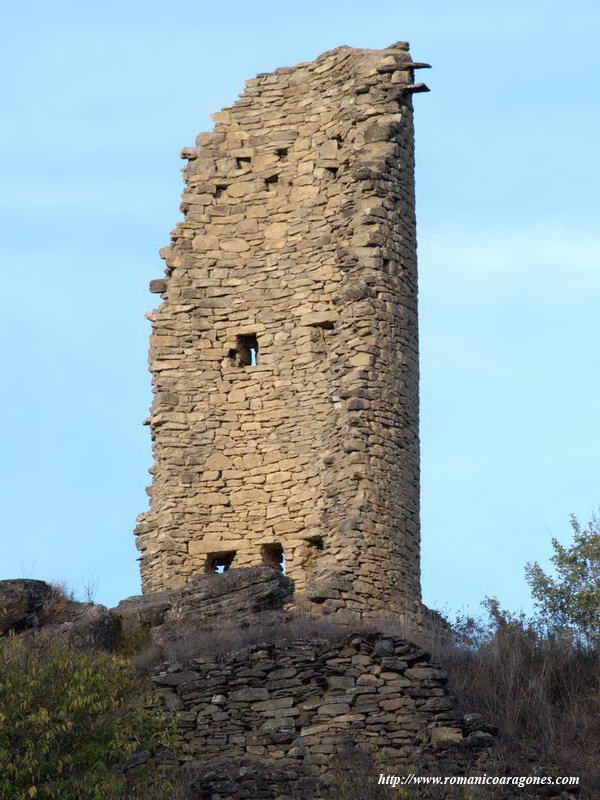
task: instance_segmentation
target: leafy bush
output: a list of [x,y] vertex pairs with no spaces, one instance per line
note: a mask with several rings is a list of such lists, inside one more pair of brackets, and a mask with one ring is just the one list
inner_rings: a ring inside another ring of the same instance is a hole
[[125,776],[124,764],[140,749],[157,744],[165,739],[166,724],[157,711],[148,708],[140,678],[128,660],[109,654],[75,649],[61,640],[50,642],[47,638],[27,636],[2,640],[0,646],[0,800],[24,800],[28,798],[59,798],[63,800],[100,800],[121,795],[129,782]]
[[577,635],[588,641],[600,641],[600,519],[594,515],[586,527],[582,527],[575,517],[571,516],[571,525],[573,532],[573,544],[568,547],[561,545],[556,539],[552,540],[554,554],[551,559],[557,574],[556,578],[549,577],[536,562],[526,566],[526,576],[543,621],[551,631],[567,626],[572,627]]

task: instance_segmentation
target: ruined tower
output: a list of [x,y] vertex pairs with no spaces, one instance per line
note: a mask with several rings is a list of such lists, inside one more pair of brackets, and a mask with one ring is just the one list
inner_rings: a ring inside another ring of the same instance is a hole
[[166,277],[150,284],[163,300],[148,316],[153,325],[150,354],[154,399],[150,418],[154,453],[151,510],[141,515],[136,529],[144,591],[179,586],[198,573],[265,564],[282,567],[295,582],[296,594],[332,610],[344,608],[359,612],[397,609],[420,600],[417,285],[413,166],[412,94],[428,88],[414,81],[414,69],[428,65],[412,63],[406,43],[400,42],[380,51],[340,47],[308,62],[258,75],[234,104],[213,115],[216,126],[181,153],[188,161],[181,207],[184,215],[161,254],[166,262]]

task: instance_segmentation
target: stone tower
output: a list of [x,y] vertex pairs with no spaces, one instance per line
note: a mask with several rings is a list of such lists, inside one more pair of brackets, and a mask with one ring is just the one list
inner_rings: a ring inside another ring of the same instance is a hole
[[166,277],[150,284],[163,300],[148,316],[153,325],[150,354],[154,399],[150,418],[154,455],[151,510],[141,515],[136,529],[144,591],[177,587],[199,573],[266,564],[282,568],[295,582],[297,596],[323,605],[326,611],[343,608],[359,612],[398,610],[420,601],[417,286],[414,196],[412,94],[428,88],[414,81],[414,69],[429,65],[412,62],[406,43],[400,42],[380,51],[340,47],[308,62],[258,75],[234,104],[213,115],[216,126],[181,153],[188,160],[181,206],[184,216],[161,255],[166,261]]

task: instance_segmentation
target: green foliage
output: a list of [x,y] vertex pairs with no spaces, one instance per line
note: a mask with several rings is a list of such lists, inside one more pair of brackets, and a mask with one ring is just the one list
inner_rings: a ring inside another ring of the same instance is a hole
[[128,783],[122,766],[140,749],[157,744],[165,738],[165,723],[157,711],[148,708],[140,678],[128,660],[111,654],[77,650],[61,640],[51,642],[45,638],[13,637],[0,641],[0,800],[25,800],[31,798],[59,798],[63,800],[101,800],[122,795]]
[[554,554],[551,559],[556,571],[556,577],[548,576],[537,563],[527,564],[526,569],[526,578],[543,619],[551,630],[571,626],[579,636],[590,642],[598,642],[600,638],[600,520],[595,515],[584,529],[572,515],[573,543],[568,547],[561,545],[556,539],[552,540]]
[[140,627],[130,627],[119,631],[118,641],[116,647],[118,654],[124,656],[133,656],[142,651],[151,647],[152,643],[149,629]]

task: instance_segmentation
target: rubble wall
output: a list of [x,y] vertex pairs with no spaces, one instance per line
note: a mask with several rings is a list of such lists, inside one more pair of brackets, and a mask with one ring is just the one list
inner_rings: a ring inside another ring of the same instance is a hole
[[[363,633],[350,635],[337,642],[318,640],[259,644],[223,655],[198,657],[160,672],[153,679],[167,707],[176,714],[181,743],[178,751],[183,760],[194,762],[202,787],[215,780],[213,790],[223,797],[238,797],[243,786],[247,798],[287,797],[290,792],[323,780],[330,783],[340,762],[349,758],[349,748],[373,755],[373,773],[363,775],[365,785],[377,779],[376,764],[385,765],[386,770],[427,763],[427,759],[454,771],[471,763],[477,753],[491,745],[494,737],[486,730],[476,730],[456,710],[454,702],[446,690],[446,672],[430,661],[429,654],[403,639]],[[470,715],[482,723],[480,715]]]

